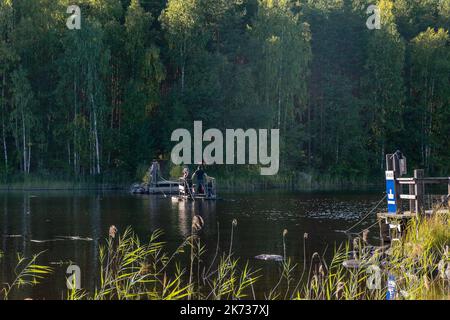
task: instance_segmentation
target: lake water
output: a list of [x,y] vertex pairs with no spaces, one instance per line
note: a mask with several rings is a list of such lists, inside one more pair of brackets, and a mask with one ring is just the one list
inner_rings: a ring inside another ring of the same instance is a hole
[[[99,245],[105,243],[110,225],[115,225],[121,232],[130,225],[144,242],[155,229],[163,229],[167,251],[171,252],[190,234],[192,217],[196,214],[201,215],[206,223],[201,237],[207,248],[206,259],[214,254],[218,238],[220,247],[224,250],[229,249],[232,220],[236,219],[238,223],[234,231],[233,252],[243,261],[247,260],[264,275],[256,287],[260,294],[275,285],[278,266],[276,262],[255,260],[258,254],[283,254],[282,232],[286,228],[287,255],[297,263],[303,264],[303,235],[307,232],[306,253],[307,260],[315,251],[331,255],[335,246],[345,241],[348,237],[341,231],[350,227],[369,211],[383,197],[383,193],[311,193],[265,192],[238,194],[221,194],[222,200],[212,201],[178,202],[169,197],[132,195],[126,193],[87,191],[80,192],[54,191],[50,192],[16,192],[0,193],[0,239],[3,256],[0,260],[0,283],[10,282],[14,276],[14,268],[17,263],[17,252],[28,257],[45,250],[38,261],[42,264],[51,264],[55,268],[54,273],[36,287],[26,288],[14,294],[11,298],[24,298],[59,299],[67,295],[65,282],[67,263],[71,261],[81,267],[81,286],[89,290],[94,290],[98,277],[99,264],[98,259]],[[354,230],[359,232],[366,226],[373,224],[376,219],[374,212],[369,219]],[[370,235],[373,242],[378,245],[378,233],[375,227]]]

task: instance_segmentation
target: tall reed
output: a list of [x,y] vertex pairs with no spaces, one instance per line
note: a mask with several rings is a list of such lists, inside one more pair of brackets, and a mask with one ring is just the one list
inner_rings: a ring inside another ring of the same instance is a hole
[[[202,233],[205,223],[199,215],[192,219],[192,232],[171,255],[165,251],[165,243],[160,240],[164,233],[159,229],[152,233],[147,243],[142,243],[130,227],[122,233],[111,225],[108,237],[99,250],[100,270],[99,281],[93,293],[72,287],[68,291],[66,297],[73,300],[86,299],[105,300],[154,299],[158,300],[191,299],[228,300],[266,298],[271,299],[352,300],[375,300],[386,299],[387,291],[392,290],[394,299],[450,299],[450,228],[448,212],[436,211],[431,217],[411,219],[407,226],[406,236],[387,247],[369,245],[367,233],[335,248],[333,256],[329,261],[316,251],[307,262],[306,245],[309,235],[303,234],[303,264],[288,256],[287,229],[282,232],[283,256],[279,264],[279,279],[272,288],[264,293],[256,293],[254,285],[261,276],[260,270],[254,270],[248,261],[243,262],[233,254],[234,236],[238,226],[237,220],[232,221],[229,247],[222,249],[219,244],[220,236],[218,231],[216,250],[209,261],[205,254],[207,249],[202,241]],[[14,280],[0,290],[1,298],[8,299],[13,289],[19,289],[26,285],[36,285],[45,276],[52,272],[51,268],[36,264],[39,254],[29,259],[19,256]],[[189,261],[185,268],[181,261]]]

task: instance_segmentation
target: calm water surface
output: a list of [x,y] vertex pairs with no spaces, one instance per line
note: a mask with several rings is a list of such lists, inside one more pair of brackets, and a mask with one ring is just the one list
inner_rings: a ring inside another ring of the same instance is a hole
[[[303,264],[303,235],[307,232],[306,255],[307,259],[316,251],[330,255],[334,247],[348,238],[342,231],[351,226],[370,210],[382,197],[382,193],[361,194],[333,193],[311,193],[263,192],[247,194],[222,194],[223,199],[216,201],[179,202],[162,196],[142,196],[113,192],[67,192],[18,192],[0,193],[0,251],[4,253],[0,261],[0,283],[10,282],[13,278],[18,253],[28,256],[45,250],[39,262],[43,264],[51,263],[56,271],[38,286],[13,294],[14,298],[30,297],[34,298],[59,299],[66,295],[65,281],[67,264],[58,265],[54,263],[71,261],[80,266],[82,274],[82,287],[92,291],[97,283],[99,265],[98,258],[99,245],[104,244],[110,225],[115,225],[121,232],[130,225],[143,241],[156,229],[164,229],[163,241],[167,243],[167,251],[171,252],[189,235],[192,216],[197,213],[205,219],[205,226],[202,239],[208,250],[205,259],[212,258],[219,238],[219,245],[224,251],[229,249],[232,219],[239,221],[234,233],[233,250],[242,261],[249,260],[254,268],[260,268],[263,275],[256,288],[259,294],[274,286],[278,280],[277,275],[278,263],[253,259],[260,254],[283,254],[282,234],[284,229],[288,229],[287,242],[287,254],[299,264]],[[356,232],[375,222],[375,213],[367,222],[359,226]],[[375,229],[371,234],[371,241],[377,243],[378,235]]]

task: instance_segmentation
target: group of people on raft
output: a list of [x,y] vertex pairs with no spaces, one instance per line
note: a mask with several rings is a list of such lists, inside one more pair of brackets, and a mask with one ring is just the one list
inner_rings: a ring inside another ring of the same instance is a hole
[[[207,192],[212,192],[212,188],[208,184],[212,182],[210,182],[207,175],[203,165],[198,165],[196,171],[190,177],[190,172],[188,167],[183,168],[183,174],[181,178],[184,184],[184,187],[190,190],[193,190],[194,193],[208,195]],[[196,177],[197,183],[196,188],[197,189],[193,188],[193,181]]]
[[[184,167],[182,175],[181,180],[185,188],[185,192],[192,195],[193,194],[205,195],[210,197],[213,196],[214,191],[212,179],[210,179],[206,173],[205,168],[205,164],[203,163],[198,166],[194,173],[190,175],[189,167]],[[154,159],[148,173],[149,174],[150,186],[156,186],[158,181],[160,181],[162,178],[160,174],[160,166],[157,160]],[[197,183],[194,189],[193,181],[195,178]]]

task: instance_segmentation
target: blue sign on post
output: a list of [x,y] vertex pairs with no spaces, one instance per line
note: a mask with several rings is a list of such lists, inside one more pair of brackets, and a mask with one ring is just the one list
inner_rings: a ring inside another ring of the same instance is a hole
[[394,275],[390,274],[388,276],[388,284],[386,296],[386,300],[395,300],[396,298],[397,291],[396,286],[396,279]]
[[388,213],[391,214],[396,214],[397,212],[396,192],[395,187],[395,182],[394,171],[386,171],[386,188],[388,207]]

